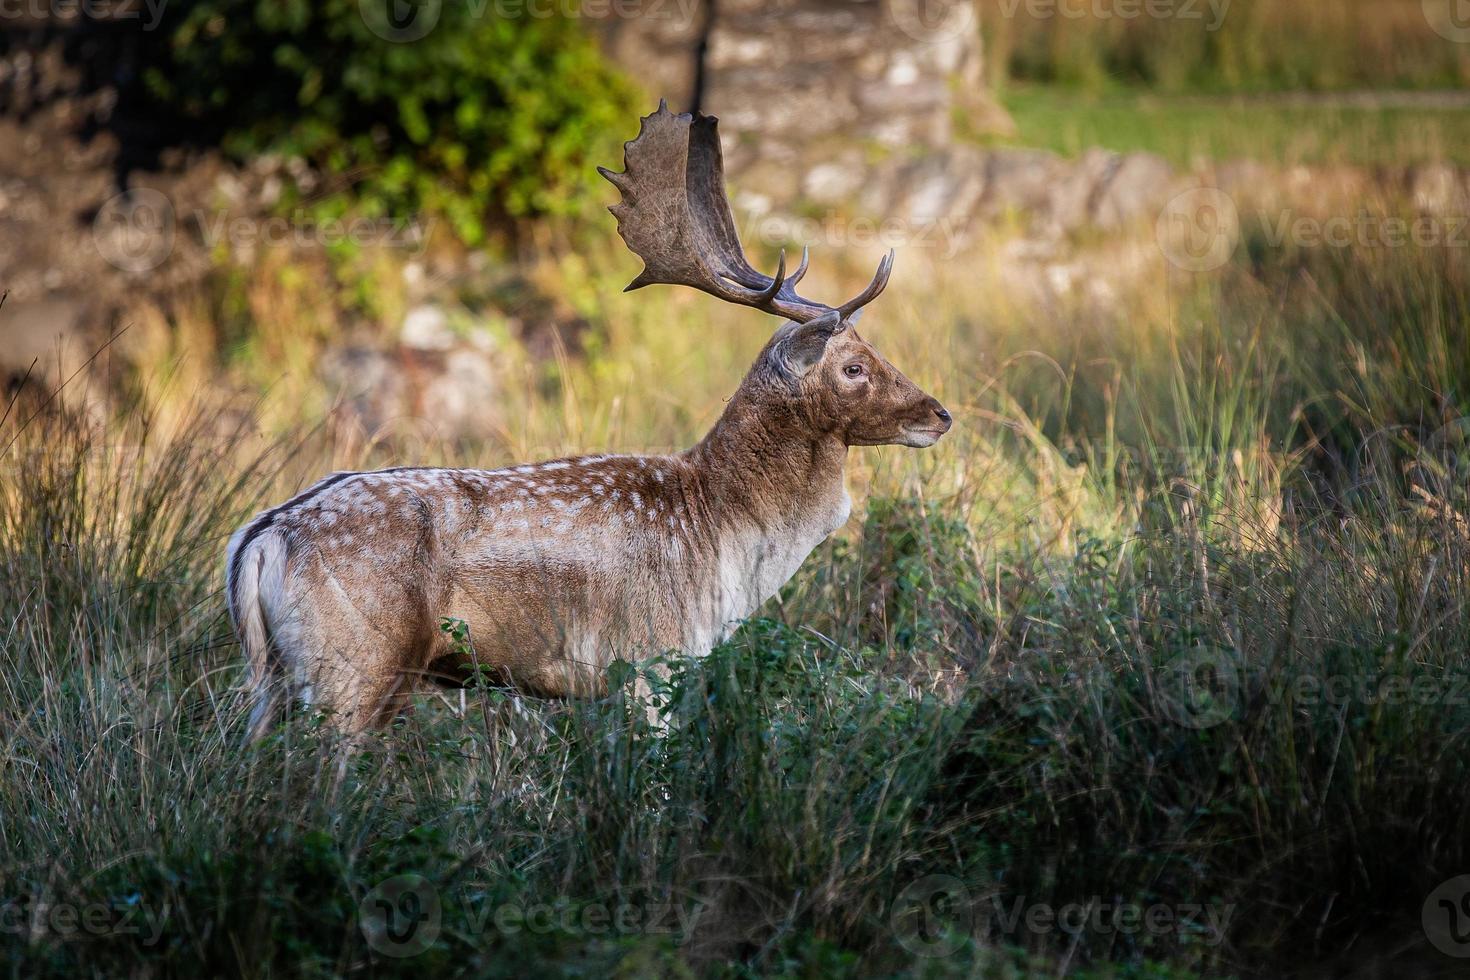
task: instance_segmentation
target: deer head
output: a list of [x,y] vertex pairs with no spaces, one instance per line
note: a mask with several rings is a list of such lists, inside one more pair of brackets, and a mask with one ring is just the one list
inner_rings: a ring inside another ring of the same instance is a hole
[[632,290],[656,283],[691,286],[726,301],[786,317],[757,361],[731,408],[745,406],[804,429],[807,435],[839,437],[845,446],[896,444],[919,448],[931,446],[952,426],[951,416],[937,400],[923,392],[855,332],[862,310],[882,293],[892,271],[894,254],[890,251],[863,292],[836,307],[802,297],[794,290],[808,269],[809,253],[805,248],[799,266],[788,277],[783,251],[773,278],[756,271],[745,257],[726,195],[716,117],[699,114],[672,114],[662,101],[658,110],[642,119],[639,135],[625,145],[625,170],[620,174],[601,167],[598,171],[621,191],[622,200],[611,208],[626,245],[643,260],[645,268],[626,288]]

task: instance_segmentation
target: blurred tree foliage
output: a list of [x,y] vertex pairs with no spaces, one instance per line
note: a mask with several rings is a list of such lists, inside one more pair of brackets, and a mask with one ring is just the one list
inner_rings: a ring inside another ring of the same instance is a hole
[[165,18],[166,43],[154,46],[141,71],[152,101],[215,134],[227,152],[242,157],[267,152],[299,156],[334,179],[315,207],[338,210],[349,205],[368,214],[430,213],[448,218],[459,237],[472,245],[482,240],[490,223],[573,213],[584,205],[594,162],[616,158],[616,142],[632,118],[635,95],[564,6],[556,16],[500,16],[495,5],[421,0],[415,5],[393,0],[197,0]]

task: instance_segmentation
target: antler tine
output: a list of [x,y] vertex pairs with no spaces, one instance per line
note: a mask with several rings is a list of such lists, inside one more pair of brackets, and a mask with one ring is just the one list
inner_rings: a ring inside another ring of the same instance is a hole
[[895,256],[894,250],[890,249],[886,256],[881,260],[875,275],[866,288],[857,296],[838,307],[844,320],[860,309],[874,300],[885,289],[893,267]]
[[788,283],[793,287],[800,282],[808,270],[809,258],[809,247],[804,246],[801,260],[797,269],[788,279]]
[[777,271],[769,286],[762,293],[758,302],[762,308],[768,308],[780,293],[787,280],[785,272],[785,250],[782,249],[779,256]]

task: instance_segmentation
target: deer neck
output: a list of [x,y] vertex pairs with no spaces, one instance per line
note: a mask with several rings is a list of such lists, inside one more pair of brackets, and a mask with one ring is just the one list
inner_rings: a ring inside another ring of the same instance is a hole
[[844,482],[847,447],[837,433],[816,431],[788,409],[773,410],[743,389],[730,402],[717,424],[687,455],[698,473],[701,492],[715,520],[732,531],[763,536],[793,536],[809,549],[846,521],[850,505]]

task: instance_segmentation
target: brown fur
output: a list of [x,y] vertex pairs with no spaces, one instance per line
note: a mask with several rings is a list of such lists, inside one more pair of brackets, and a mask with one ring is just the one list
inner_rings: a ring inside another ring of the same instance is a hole
[[324,707],[348,731],[371,727],[392,716],[415,685],[430,677],[459,682],[468,675],[438,626],[446,617],[466,621],[478,662],[530,693],[555,697],[599,692],[607,663],[675,650],[701,656],[785,582],[813,547],[845,521],[850,504],[842,479],[848,448],[855,445],[930,445],[951,426],[948,414],[835,316],[806,324],[788,323],[773,337],[708,436],[686,452],[665,456],[591,456],[500,470],[404,469],[334,476],[248,523],[232,538],[227,568],[230,607],[251,665],[255,734],[268,728],[281,680],[293,695]]

